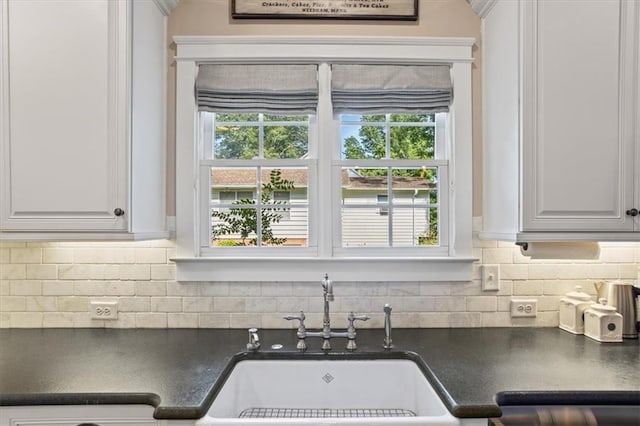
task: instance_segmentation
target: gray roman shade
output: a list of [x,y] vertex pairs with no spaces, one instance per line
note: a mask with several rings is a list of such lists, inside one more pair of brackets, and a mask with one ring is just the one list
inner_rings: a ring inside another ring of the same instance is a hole
[[418,112],[431,113],[448,111],[453,98],[453,88],[450,73],[450,67],[446,65],[369,65],[333,64],[332,69],[332,99],[334,113],[371,114],[393,112]]
[[214,112],[239,113],[258,112],[264,112],[276,114],[301,114],[316,113],[318,98],[317,65],[255,65],[201,64],[199,68],[196,80],[196,100],[199,110]]

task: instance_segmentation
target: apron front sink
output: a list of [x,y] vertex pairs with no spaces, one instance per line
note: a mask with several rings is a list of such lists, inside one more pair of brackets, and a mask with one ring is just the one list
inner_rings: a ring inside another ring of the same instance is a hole
[[377,359],[373,360],[243,360],[236,364],[212,404],[206,416],[198,421],[196,425],[254,425],[258,424],[297,425],[324,424],[341,425],[355,424],[386,425],[459,425],[458,420],[450,414],[422,371],[413,361],[405,359]]

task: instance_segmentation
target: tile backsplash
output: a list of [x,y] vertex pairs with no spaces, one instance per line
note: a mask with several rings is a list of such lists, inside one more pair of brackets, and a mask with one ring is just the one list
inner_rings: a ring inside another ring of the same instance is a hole
[[[309,328],[320,328],[322,320],[322,301],[320,283],[306,282],[215,282],[179,283],[175,281],[175,266],[169,259],[175,255],[174,241],[163,240],[150,242],[108,243],[49,242],[45,243],[0,243],[0,327],[101,327],[134,328],[243,328],[253,326],[265,328],[292,328],[293,324],[282,319],[284,315],[304,310]],[[332,307],[332,326],[346,328],[346,315],[350,310],[371,315],[372,320],[357,325],[364,328],[383,326],[382,308],[386,302],[393,305],[393,327],[466,327],[557,326],[559,299],[577,285],[595,297],[594,282],[619,278],[635,282],[639,275],[640,243],[602,243],[600,259],[592,261],[549,260],[532,260],[521,255],[518,247],[513,244],[474,239],[474,254],[479,260],[474,267],[473,281],[466,282],[335,282],[335,298]],[[524,297],[536,298],[538,302],[538,313],[536,318],[510,318],[510,299]],[[481,291],[480,270],[482,264],[500,265],[501,285],[499,291]],[[118,316],[116,320],[92,320],[89,309],[89,301],[117,301]]]

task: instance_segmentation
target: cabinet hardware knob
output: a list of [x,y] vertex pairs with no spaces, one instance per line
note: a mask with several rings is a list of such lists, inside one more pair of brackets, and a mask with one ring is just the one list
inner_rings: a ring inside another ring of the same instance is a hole
[[626,211],[626,215],[632,216],[633,217],[638,216],[638,215],[640,212],[638,209],[634,208],[631,209]]
[[124,210],[120,208],[116,208],[113,213],[114,213],[115,216],[123,216],[125,214]]

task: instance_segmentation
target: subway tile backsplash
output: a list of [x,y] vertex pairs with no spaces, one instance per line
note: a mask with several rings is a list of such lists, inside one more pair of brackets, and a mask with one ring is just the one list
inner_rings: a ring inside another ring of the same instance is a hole
[[[320,328],[322,320],[322,301],[319,283],[277,282],[218,282],[176,283],[175,266],[168,260],[175,255],[175,244],[171,241],[124,243],[82,243],[68,242],[46,243],[0,243],[0,328],[36,327],[195,328],[242,328],[254,326],[265,328],[291,328],[295,325],[283,319],[284,315],[304,309],[309,328]],[[594,261],[549,261],[531,260],[521,255],[518,247],[510,243],[476,240],[473,254],[479,259],[474,268],[473,281],[463,282],[335,282],[336,298],[332,305],[332,321],[336,328],[346,327],[346,315],[351,310],[372,315],[372,320],[357,325],[364,328],[383,326],[382,306],[389,302],[393,307],[393,327],[466,327],[557,326],[559,299],[578,284],[595,298],[594,283],[601,280],[622,279],[634,282],[639,276],[640,243],[602,243],[600,260]],[[536,318],[511,318],[509,313],[511,297],[530,297],[538,299],[538,314]],[[89,302],[96,301],[118,301],[118,319],[109,321],[90,319]],[[500,264],[501,286],[499,291],[481,291],[480,268],[482,264]]]

